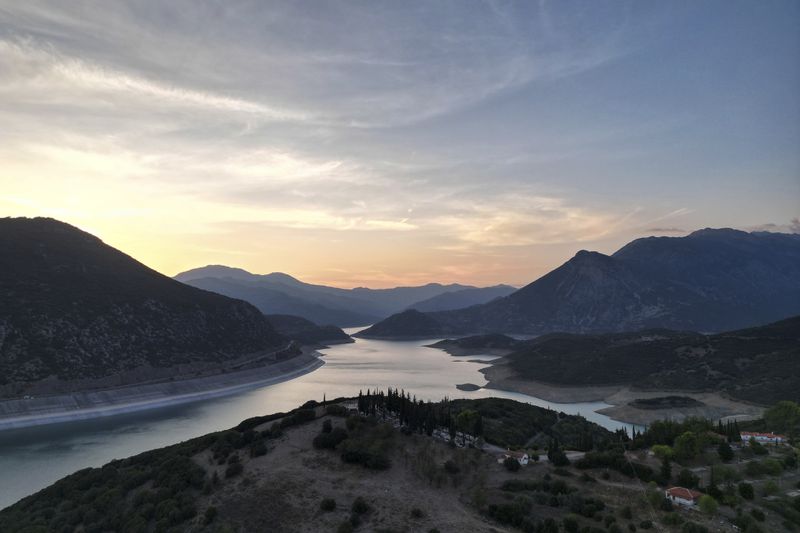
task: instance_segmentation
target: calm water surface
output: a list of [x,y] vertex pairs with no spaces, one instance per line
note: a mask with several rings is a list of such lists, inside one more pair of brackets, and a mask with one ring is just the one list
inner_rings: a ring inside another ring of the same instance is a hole
[[478,370],[486,365],[475,360],[485,361],[494,358],[487,356],[453,357],[442,351],[423,346],[436,340],[399,342],[357,339],[355,343],[339,345],[322,350],[326,364],[317,370],[293,380],[220,398],[142,412],[66,423],[11,430],[0,432],[0,508],[7,506],[64,476],[83,468],[102,465],[110,461],[231,427],[248,417],[293,409],[308,400],[357,395],[359,390],[392,387],[400,387],[422,399],[436,400],[446,397],[481,398],[490,396],[508,398],[583,416],[610,429],[630,426],[594,412],[609,405],[601,402],[558,404],[521,394],[493,390],[461,391],[454,386],[461,383],[485,384],[486,380]]

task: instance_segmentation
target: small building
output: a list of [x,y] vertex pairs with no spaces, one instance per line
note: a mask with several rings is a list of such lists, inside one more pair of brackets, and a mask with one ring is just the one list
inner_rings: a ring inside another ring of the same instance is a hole
[[665,496],[670,502],[684,506],[694,506],[702,495],[700,492],[682,487],[671,487],[665,490]]
[[778,444],[786,442],[787,437],[783,435],[773,433],[747,432],[741,432],[740,437],[743,442],[749,442],[751,438],[760,443],[769,443]]
[[499,462],[503,462],[505,459],[512,458],[516,460],[522,466],[526,466],[529,462],[529,458],[528,454],[522,451],[517,451],[507,450],[500,459]]

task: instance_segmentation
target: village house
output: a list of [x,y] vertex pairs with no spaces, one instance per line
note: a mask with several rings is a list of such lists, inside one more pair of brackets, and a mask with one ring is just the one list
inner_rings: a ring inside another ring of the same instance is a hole
[[694,506],[702,495],[700,492],[682,487],[671,487],[665,490],[665,496],[670,502],[687,507]]
[[529,462],[529,458],[528,454],[522,451],[517,451],[507,450],[498,461],[502,463],[506,458],[512,458],[516,460],[522,466],[526,466]]
[[740,435],[742,442],[749,442],[751,438],[760,443],[772,443],[777,444],[784,443],[787,439],[787,437],[783,435],[773,433],[747,432],[741,432]]

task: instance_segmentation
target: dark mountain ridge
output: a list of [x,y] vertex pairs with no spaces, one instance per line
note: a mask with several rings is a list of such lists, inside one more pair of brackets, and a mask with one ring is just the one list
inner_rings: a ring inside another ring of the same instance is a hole
[[215,364],[249,354],[273,350],[286,344],[287,340],[276,332],[262,314],[250,304],[179,283],[149,268],[91,235],[65,223],[46,218],[0,218],[0,324],[0,384],[31,383],[49,378],[63,380],[99,378],[143,367],[170,367],[180,364],[202,363]]
[[[611,256],[582,250],[561,266],[508,296],[461,310],[426,313],[425,330],[440,335],[492,333],[541,334],[554,331],[581,333],[623,331],[656,328],[710,332],[730,330],[771,322],[800,313],[800,235],[758,232],[752,233],[728,229],[704,229],[683,237],[652,237],[634,240]],[[381,322],[360,333],[364,337],[414,335],[414,327],[391,316],[394,327],[401,327],[405,333],[398,333]]]

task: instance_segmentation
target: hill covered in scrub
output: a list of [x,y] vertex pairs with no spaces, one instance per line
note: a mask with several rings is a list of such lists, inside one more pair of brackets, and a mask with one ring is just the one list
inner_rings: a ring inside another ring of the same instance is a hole
[[[560,438],[563,443],[577,443],[588,431],[597,443],[614,441],[613,434],[583,419],[508,400],[493,399],[422,404],[392,391],[355,400],[337,400],[324,406],[312,401],[293,411],[248,419],[234,428],[78,472],[0,512],[0,531],[219,531],[342,531],[343,522],[360,531],[438,530],[443,531],[484,531],[493,526],[504,529],[489,512],[489,502],[502,501],[501,484],[511,475],[496,461],[496,453],[450,445],[430,433],[432,415],[445,432],[450,420],[458,425],[457,441],[462,431],[475,429],[476,412],[481,416],[486,440],[520,447],[539,434],[545,439]],[[593,498],[576,492],[573,506],[590,509]],[[354,417],[346,406],[360,405],[362,412]],[[557,516],[565,510],[545,515]]]
[[[700,479],[682,465],[695,465],[733,435],[732,428],[697,419],[681,423],[665,421],[631,439],[623,432],[611,433],[580,418],[509,400],[496,399],[420,402],[394,389],[321,404],[312,401],[293,411],[247,419],[234,428],[75,473],[1,511],[0,531],[220,532],[224,531],[363,532],[581,532],[614,533],[644,530],[697,532],[746,530],[758,532],[800,523],[800,500],[767,492],[770,482],[750,481],[746,515],[721,509],[700,513],[679,512],[664,497],[664,488],[678,482],[702,490],[721,505],[741,505],[741,498],[731,501],[719,486],[698,486]],[[766,459],[751,461],[742,470],[761,478],[768,467],[776,468],[791,480],[798,459],[791,449],[769,451],[759,446]],[[646,449],[672,452],[675,469],[659,467],[659,459]],[[528,453],[532,460],[524,466],[510,456],[504,445]],[[755,450],[732,451],[729,458],[752,458]]]
[[248,303],[187,286],[162,275],[87,233],[67,224],[48,218],[0,218],[0,385],[24,384],[48,379],[67,380],[102,378],[131,370],[182,365],[213,365],[251,354],[273,351],[287,344],[287,340],[276,332],[262,314]]
[[553,332],[596,333],[618,332],[658,328],[707,332],[717,332],[759,325],[800,314],[800,235],[762,232],[749,233],[730,229],[704,229],[683,237],[651,237],[635,240],[611,255],[581,250],[566,263],[510,295],[464,309],[428,312],[424,316],[394,315],[356,335],[368,338],[423,337],[433,332],[439,336],[497,333],[539,335]]
[[794,317],[764,326],[711,335],[663,330],[601,335],[551,334],[523,342],[501,361],[519,378],[569,386],[620,384],[633,385],[638,388],[655,390],[720,391],[734,398],[761,404],[769,404],[782,400],[800,401],[800,376],[797,371],[800,366],[800,317]]

